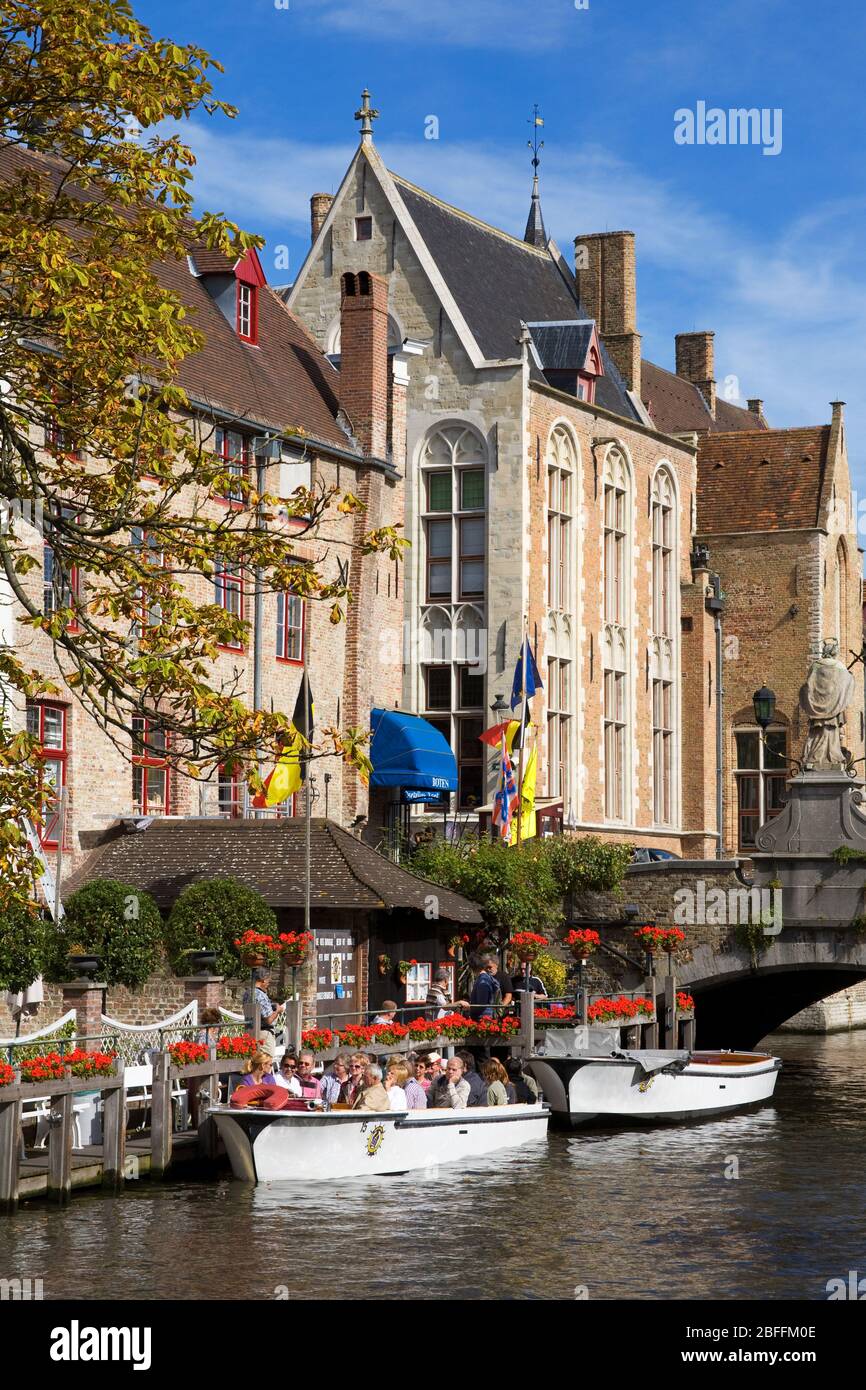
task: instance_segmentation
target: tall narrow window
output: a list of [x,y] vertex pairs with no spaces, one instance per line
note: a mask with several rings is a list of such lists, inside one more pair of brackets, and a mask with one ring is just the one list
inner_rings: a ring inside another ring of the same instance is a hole
[[[244,615],[243,596],[243,577],[239,564],[230,563],[218,558],[214,565],[214,585],[215,603],[233,617],[242,620]],[[224,644],[234,650],[240,650],[244,647],[242,638],[238,637]]]
[[222,495],[225,500],[239,506],[244,502],[244,491],[231,480],[246,480],[251,460],[250,440],[239,432],[218,428],[215,432],[214,451],[226,466],[229,477],[228,486]]
[[567,771],[569,762],[570,716],[571,701],[570,688],[570,662],[557,657],[548,658],[547,707],[547,762],[548,766],[547,793],[549,797],[564,797],[567,787]]
[[258,338],[258,291],[256,286],[237,281],[237,332],[239,337],[248,342],[256,343]]
[[735,732],[737,810],[738,814],[738,845],[740,849],[754,848],[756,832],[762,824],[778,815],[784,805],[784,795],[788,774],[784,758],[787,752],[787,738],[785,729],[767,729],[764,741],[757,729],[742,729]]
[[[45,536],[43,548],[43,614],[50,617],[59,610],[72,608],[78,599],[80,590],[78,569],[74,566],[63,567],[58,558],[52,540],[58,529],[57,522],[48,517],[45,522]],[[60,508],[60,519],[65,520],[74,520],[77,514],[73,508]],[[74,614],[68,625],[68,630],[75,631],[79,628],[77,618]]]
[[657,824],[670,824],[673,818],[672,792],[673,734],[672,707],[672,682],[657,679],[652,681],[653,723],[653,763],[654,819]]
[[218,812],[220,816],[231,818],[240,818],[243,813],[243,781],[238,771],[227,766],[220,766],[218,770]]
[[295,663],[303,662],[304,624],[304,600],[296,595],[279,593],[277,597],[277,617],[276,654],[278,659]]
[[456,424],[436,429],[426,441],[421,458],[421,489],[422,531],[426,570],[421,619],[424,636],[421,700],[425,713],[450,743],[458,763],[458,806],[466,810],[484,801],[484,748],[476,738],[484,726],[486,644],[484,601],[486,590],[486,456],[483,442],[471,428]]
[[58,846],[60,830],[60,793],[66,784],[68,751],[67,740],[67,709],[63,706],[45,703],[28,703],[26,709],[26,726],[28,734],[39,741],[39,777],[42,814],[42,823],[39,829],[40,844],[49,848]]
[[552,431],[547,451],[547,520],[548,542],[548,607],[554,610],[570,611],[572,606],[571,591],[571,558],[572,530],[571,525],[576,457],[571,437],[565,429],[558,427]]
[[834,634],[839,644],[839,657],[847,661],[848,640],[847,623],[847,557],[844,543],[840,539],[836,549],[834,583]]
[[660,466],[653,477],[650,506],[651,556],[651,625],[653,634],[650,649],[650,670],[652,709],[653,791],[653,818],[656,825],[673,825],[678,819],[678,799],[676,718],[679,663],[679,622],[677,576],[677,517],[676,494],[672,477],[666,466]]
[[[132,547],[141,563],[155,569],[162,569],[164,562],[164,555],[159,538],[140,527],[132,527],[130,535]],[[145,628],[156,626],[162,621],[162,608],[158,600],[148,599],[140,586],[137,591],[137,602],[139,613],[133,625],[133,637],[137,638]]]
[[625,818],[626,734],[626,704],[625,673],[607,669],[604,673],[604,742],[605,764],[605,814],[608,819],[621,820]]
[[132,716],[132,792],[133,808],[136,814],[158,816],[166,815],[169,811],[169,770],[167,756],[168,741],[165,730],[142,716]]
[[631,477],[624,455],[618,448],[609,448],[605,457],[602,495],[604,612],[603,645],[603,727],[606,819],[619,821],[627,819],[631,809],[630,790],[631,701],[628,680],[631,663],[630,532],[632,510]]

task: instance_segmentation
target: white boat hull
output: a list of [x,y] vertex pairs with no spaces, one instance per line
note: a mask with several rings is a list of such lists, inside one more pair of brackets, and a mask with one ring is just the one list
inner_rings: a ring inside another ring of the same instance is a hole
[[755,1061],[738,1065],[700,1061],[697,1054],[682,1070],[656,1071],[649,1075],[636,1063],[626,1058],[579,1058],[548,1061],[534,1059],[525,1067],[536,1078],[553,1113],[575,1125],[612,1122],[668,1122],[699,1119],[763,1103],[772,1098],[781,1064],[777,1058],[754,1054]]
[[236,1178],[259,1183],[302,1180],[329,1180],[360,1176],[393,1174],[428,1168],[545,1140],[550,1109],[537,1105],[514,1105],[506,1107],[474,1107],[463,1112],[443,1109],[402,1112],[259,1112],[248,1109],[215,1108],[211,1110]]

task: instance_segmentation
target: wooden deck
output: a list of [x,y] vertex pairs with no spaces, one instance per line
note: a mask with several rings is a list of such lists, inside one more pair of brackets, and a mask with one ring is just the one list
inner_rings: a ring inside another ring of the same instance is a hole
[[[19,1201],[48,1196],[49,1188],[49,1156],[47,1148],[31,1153],[19,1163]],[[70,1172],[72,1190],[103,1186],[103,1148],[99,1144],[72,1149]],[[125,1177],[127,1181],[150,1176],[151,1169],[152,1149],[150,1137],[126,1139]],[[172,1137],[172,1168],[198,1161],[201,1157],[197,1130],[177,1132]]]

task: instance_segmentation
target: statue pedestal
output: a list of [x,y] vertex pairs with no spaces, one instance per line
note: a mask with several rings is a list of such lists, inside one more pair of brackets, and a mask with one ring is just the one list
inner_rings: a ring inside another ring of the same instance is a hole
[[[853,778],[841,771],[806,771],[794,777],[787,786],[787,803],[779,815],[758,829],[753,855],[755,885],[763,888],[780,879],[784,885],[784,925],[846,925],[866,912],[864,897],[864,861],[866,857],[866,798],[863,779]],[[839,848],[847,848],[859,856],[845,866],[832,857]]]

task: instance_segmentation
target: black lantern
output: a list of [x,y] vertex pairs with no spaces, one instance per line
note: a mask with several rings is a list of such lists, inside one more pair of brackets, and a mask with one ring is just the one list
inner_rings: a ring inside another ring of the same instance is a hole
[[501,723],[509,712],[509,706],[504,699],[503,694],[497,694],[494,702],[491,706],[491,710],[496,718],[498,723]]
[[753,709],[756,723],[765,731],[774,719],[776,700],[775,693],[765,685],[753,694]]

